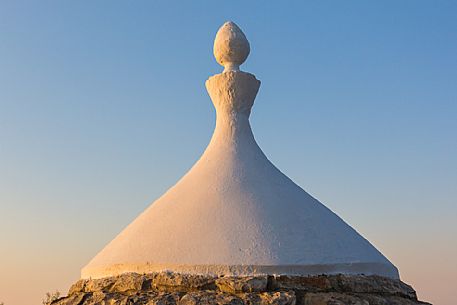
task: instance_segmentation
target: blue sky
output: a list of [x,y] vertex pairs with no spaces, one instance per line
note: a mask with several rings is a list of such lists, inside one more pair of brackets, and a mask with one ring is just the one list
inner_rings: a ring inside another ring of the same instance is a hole
[[[256,138],[269,159],[306,190],[336,212],[372,242],[399,267],[402,278],[417,289],[421,298],[437,304],[447,304],[456,297],[450,283],[457,270],[457,223],[457,3],[453,1],[314,1],[267,2],[220,1],[1,1],[0,7],[0,243],[5,250],[0,255],[0,271],[7,276],[0,280],[0,298],[6,305],[38,302],[46,291],[57,289],[64,291],[78,278],[80,268],[139,213],[179,179],[199,157],[209,141],[215,123],[215,113],[204,86],[206,78],[223,70],[212,57],[212,43],[217,30],[226,20],[233,20],[243,29],[251,44],[251,55],[241,69],[255,74],[262,84],[250,119]],[[25,275],[36,283],[29,294],[20,293]],[[434,284],[440,279],[449,279],[448,283]]]

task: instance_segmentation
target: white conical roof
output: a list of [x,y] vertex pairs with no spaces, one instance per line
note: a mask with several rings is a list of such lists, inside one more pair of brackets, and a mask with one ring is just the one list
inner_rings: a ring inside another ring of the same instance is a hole
[[148,272],[169,270],[178,272],[226,275],[267,274],[326,274],[335,273],[358,274],[375,274],[398,279],[398,271],[388,260],[365,239],[335,214],[293,182],[270,162],[256,143],[249,122],[250,111],[261,83],[253,75],[239,71],[239,67],[249,54],[249,44],[240,29],[232,22],[223,25],[217,35],[214,51],[216,58],[225,68],[225,72],[210,77],[205,84],[217,112],[216,128],[210,143],[201,158],[181,180],[148,208],[111,242],[82,269],[82,278],[98,278],[128,272]]

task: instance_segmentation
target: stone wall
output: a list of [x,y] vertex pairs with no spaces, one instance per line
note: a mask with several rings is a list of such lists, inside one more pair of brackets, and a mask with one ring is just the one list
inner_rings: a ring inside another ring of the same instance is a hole
[[125,305],[129,304],[160,305],[228,304],[233,305],[268,305],[272,304],[283,305],[383,305],[429,304],[417,300],[416,294],[412,287],[400,281],[377,276],[324,275],[307,277],[303,276],[268,276],[236,277],[217,277],[198,275],[189,275],[163,272],[159,273],[143,274],[129,273],[114,277],[91,280],[80,280],[71,287],[67,296],[54,301],[51,305],[85,305],[94,304]]

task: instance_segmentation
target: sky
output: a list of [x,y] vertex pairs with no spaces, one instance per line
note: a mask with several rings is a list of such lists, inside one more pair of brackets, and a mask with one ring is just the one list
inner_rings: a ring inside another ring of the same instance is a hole
[[82,267],[142,211],[178,180],[196,162],[208,143],[215,124],[214,109],[204,87],[206,78],[222,71],[211,53],[216,30],[227,20],[235,21],[244,31],[251,44],[251,54],[242,68],[263,81],[251,117],[252,128],[260,146],[271,161],[298,184],[339,215],[372,243],[399,268],[401,279],[416,289],[420,299],[439,305],[455,305],[457,261],[457,1],[397,1],[32,1],[0,0],[0,275],[0,301],[8,305],[39,304],[47,291],[67,292],[70,285],[78,279]]

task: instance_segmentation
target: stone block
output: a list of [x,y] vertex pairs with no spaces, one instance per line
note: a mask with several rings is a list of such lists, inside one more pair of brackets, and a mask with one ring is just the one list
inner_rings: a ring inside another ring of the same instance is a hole
[[223,292],[233,293],[246,292],[262,292],[267,290],[268,277],[265,275],[263,276],[258,276],[236,277],[226,277],[218,278],[215,282],[218,289]]

